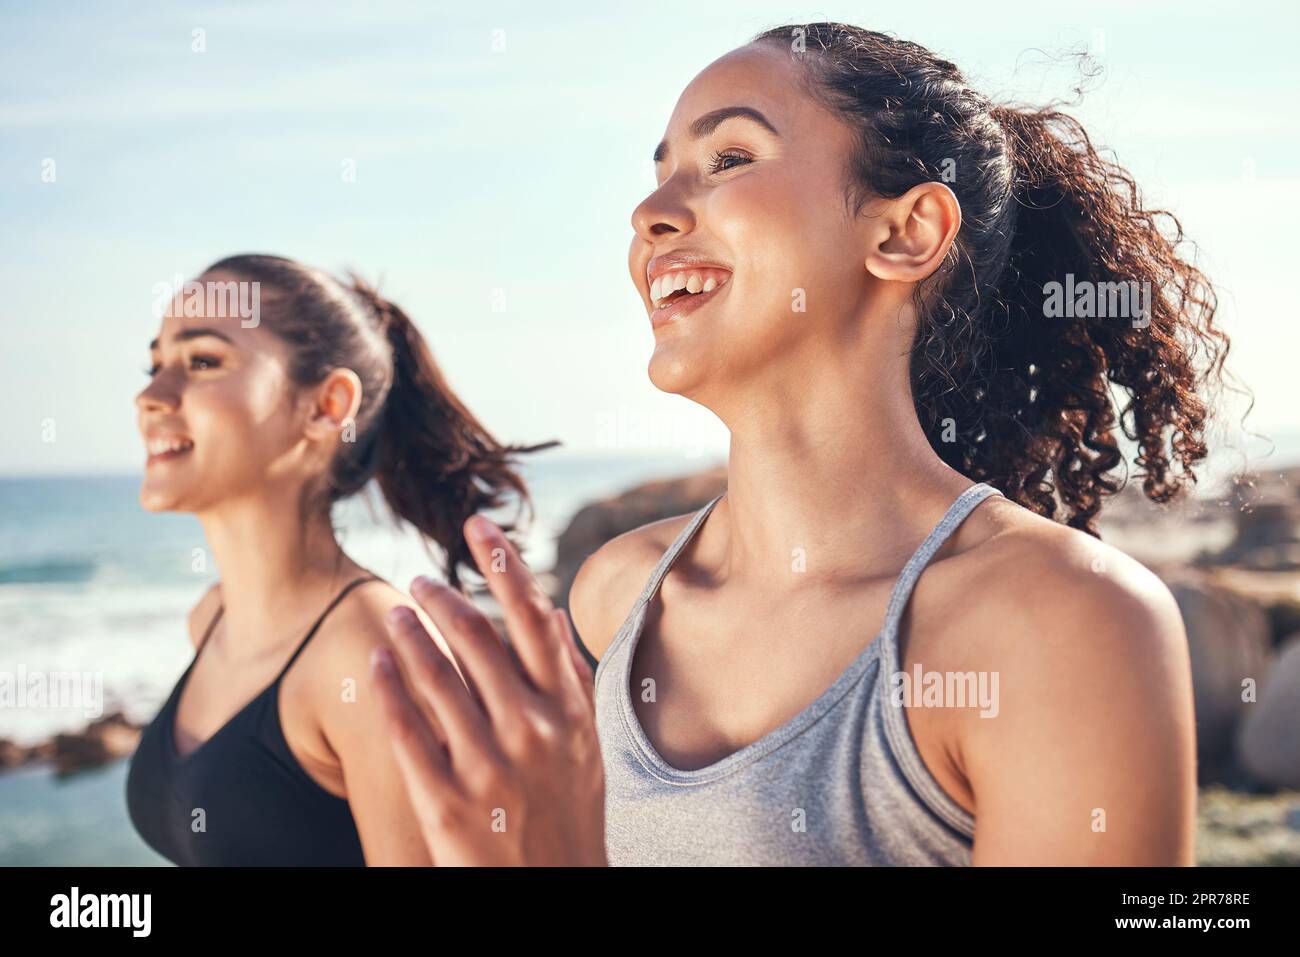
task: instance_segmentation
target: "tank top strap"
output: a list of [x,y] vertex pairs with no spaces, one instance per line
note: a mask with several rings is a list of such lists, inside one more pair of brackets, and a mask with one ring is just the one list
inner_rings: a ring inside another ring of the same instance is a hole
[[316,620],[274,680],[273,685],[280,682],[327,617],[353,589],[362,584],[372,581],[380,580],[378,576],[372,574],[359,577],[348,583],[333,599]]
[[679,554],[691,540],[710,512],[725,494],[725,490],[700,508],[661,557],[648,579],[633,609],[634,613],[653,598],[670,568]]
[[989,496],[1002,494],[999,490],[985,483],[976,483],[965,490],[955,499],[903,568],[892,590],[881,632],[882,648],[886,662],[892,661],[898,628],[916,582],[930,561],[955,530],[976,506]]

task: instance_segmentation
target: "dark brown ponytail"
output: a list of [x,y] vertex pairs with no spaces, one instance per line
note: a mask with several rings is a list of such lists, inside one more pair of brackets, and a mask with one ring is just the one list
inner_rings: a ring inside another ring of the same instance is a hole
[[[502,506],[511,494],[531,509],[531,500],[526,485],[511,463],[512,456],[557,446],[557,441],[525,446],[500,444],[451,390],[419,330],[399,307],[381,297],[376,290],[353,275],[351,289],[365,302],[384,331],[392,347],[393,377],[379,429],[375,479],[392,511],[441,546],[446,556],[446,572],[449,582],[459,587],[458,566],[475,567],[461,527],[470,515]],[[503,532],[515,531],[515,524],[502,522]]]
[[[916,291],[918,323],[911,356],[911,382],[915,409],[937,455],[972,479],[987,482],[1037,513],[1054,518],[1063,504],[1066,523],[1092,533],[1102,500],[1122,485],[1114,470],[1124,464],[1116,428],[1138,444],[1136,462],[1147,497],[1164,503],[1196,479],[1192,468],[1204,458],[1209,393],[1221,376],[1230,341],[1214,323],[1216,293],[1183,249],[1183,229],[1172,214],[1146,207],[1130,174],[1099,155],[1079,122],[1055,109],[1021,110],[995,104],[969,87],[957,67],[916,44],[836,22],[776,27],[757,36],[756,42],[783,45],[805,66],[809,93],[846,120],[857,136],[846,187],[851,205],[859,210],[869,196],[896,198],[923,181],[946,182],[962,208],[963,224],[941,269]],[[1096,304],[1147,290],[1146,313],[1099,314]],[[1121,409],[1112,400],[1113,385],[1127,394]],[[1068,292],[1078,289],[1083,307],[1076,310]]]
[[[445,577],[455,587],[461,587],[461,568],[476,569],[462,533],[463,521],[476,512],[497,508],[513,496],[521,514],[532,507],[528,488],[511,461],[513,456],[556,446],[556,441],[524,446],[500,444],[463,404],[449,386],[424,339],[404,312],[354,275],[345,283],[322,271],[282,257],[240,254],[210,265],[206,273],[223,273],[260,284],[261,313],[267,328],[290,346],[289,376],[299,386],[317,385],[332,369],[350,368],[361,381],[362,402],[319,486],[306,491],[304,510],[324,508],[361,490],[373,478],[394,515],[412,524],[427,541],[441,548]],[[498,522],[508,535],[518,530],[516,522]]]

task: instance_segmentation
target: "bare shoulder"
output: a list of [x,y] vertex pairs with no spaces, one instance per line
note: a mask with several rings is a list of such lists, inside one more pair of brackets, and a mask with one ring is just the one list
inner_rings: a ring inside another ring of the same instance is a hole
[[1001,734],[1051,728],[1074,735],[1080,722],[1113,727],[1172,727],[1191,717],[1190,659],[1181,614],[1173,595],[1156,574],[1130,556],[1084,532],[1061,525],[1004,500],[985,516],[996,531],[967,554],[964,573],[952,583],[961,611],[960,637],[946,643],[945,658],[960,669],[992,669],[999,673],[1004,695],[1017,721],[968,723],[992,754]]
[[653,522],[621,534],[608,541],[587,558],[576,575],[568,596],[570,618],[583,644],[594,658],[599,659],[626,618],[656,565],[695,514],[691,512]]
[[1118,549],[1086,533],[1044,518],[1010,502],[1003,501],[986,518],[993,533],[970,553],[969,576],[965,585],[975,620],[997,626],[977,629],[992,642],[1013,641],[1018,645],[1027,637],[1036,637],[1039,644],[1079,647],[1079,639],[1090,639],[1094,650],[1103,642],[1123,636],[1124,654],[1138,653],[1167,642],[1185,640],[1179,610],[1171,592],[1153,571]]
[[221,589],[221,583],[217,582],[208,588],[191,610],[188,619],[188,627],[191,643],[197,649],[222,604]]
[[[946,615],[961,622],[942,629],[944,666],[985,673],[991,693],[985,709],[957,709],[945,743],[970,788],[977,814],[976,863],[1190,864],[1195,818],[1195,734],[1189,653],[1180,611],[1169,589],[1147,567],[1094,537],[1002,502],[985,517],[998,526],[994,534],[953,558]],[[1096,829],[1099,812],[1111,814],[1107,828]]]
[[312,643],[317,646],[317,660],[332,671],[341,667],[350,672],[368,667],[369,657],[374,648],[389,642],[386,620],[387,613],[396,606],[417,607],[412,598],[386,581],[376,579],[354,587],[323,621]]
[[371,654],[378,647],[392,645],[385,618],[392,608],[402,605],[415,609],[428,629],[429,623],[409,596],[383,580],[373,580],[355,587],[328,614],[302,654],[290,678],[310,702],[314,718],[337,753],[347,740],[358,746],[356,735],[368,727],[366,721],[357,721],[357,704],[368,714],[375,699],[369,694]]

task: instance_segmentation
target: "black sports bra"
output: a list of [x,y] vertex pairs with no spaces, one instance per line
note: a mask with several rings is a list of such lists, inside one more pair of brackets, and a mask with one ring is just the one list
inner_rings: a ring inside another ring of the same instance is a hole
[[225,606],[214,615],[189,666],[152,722],[144,729],[130,767],[126,789],[128,810],[135,828],[152,848],[178,865],[363,866],[366,862],[348,802],[324,789],[306,773],[288,747],[279,718],[279,688],[286,673],[328,615],[354,587],[378,578],[372,575],[352,580],[331,602],[305,636],[274,681],[197,748],[183,757],[177,753],[173,731],[180,694]]

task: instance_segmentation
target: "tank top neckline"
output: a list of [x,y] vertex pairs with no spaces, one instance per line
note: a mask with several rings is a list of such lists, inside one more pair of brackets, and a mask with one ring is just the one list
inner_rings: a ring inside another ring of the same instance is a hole
[[646,770],[665,783],[687,786],[713,782],[755,762],[805,732],[841,701],[880,657],[897,669],[897,629],[914,584],[927,563],[971,510],[988,496],[1003,494],[986,483],[975,483],[958,495],[905,564],[891,590],[884,621],[875,636],[829,686],[801,711],[758,739],[709,764],[695,769],[681,769],[668,762],[653,745],[636,715],[630,687],[635,652],[643,630],[648,607],[677,556],[693,538],[717,503],[726,495],[725,489],[698,511],[659,562],[633,608],[622,631],[624,648],[617,670],[619,711],[626,733]]
[[352,580],[339,591],[318,617],[273,680],[236,711],[220,726],[184,756],[178,752],[175,731],[181,697],[198,659],[224,611],[224,604],[218,607],[185,671],[177,683],[169,702],[163,725],[165,754],[168,760],[178,767],[186,766],[215,740],[227,732],[268,695],[276,694],[276,722],[278,726],[278,689],[284,677],[329,614],[355,587],[370,581],[380,580],[378,575],[369,574]]

